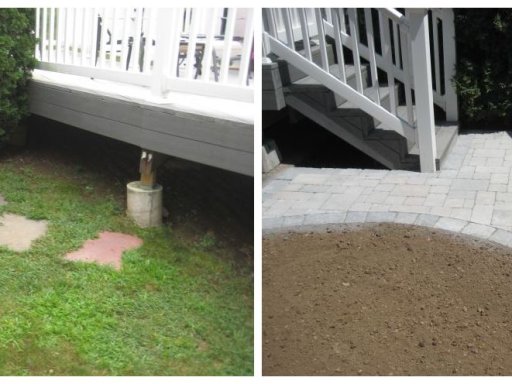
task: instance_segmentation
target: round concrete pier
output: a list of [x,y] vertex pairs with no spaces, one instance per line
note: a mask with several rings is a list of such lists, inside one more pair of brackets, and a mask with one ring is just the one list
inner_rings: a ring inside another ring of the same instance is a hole
[[143,187],[139,181],[127,183],[127,214],[141,227],[151,227],[160,226],[162,223],[162,186],[158,185],[152,188]]

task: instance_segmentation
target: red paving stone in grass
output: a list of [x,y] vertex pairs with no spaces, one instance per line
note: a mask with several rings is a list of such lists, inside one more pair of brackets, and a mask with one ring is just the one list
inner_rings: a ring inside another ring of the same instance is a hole
[[142,240],[137,237],[121,233],[107,232],[100,232],[99,238],[86,241],[82,247],[82,248],[77,251],[69,253],[64,257],[68,260],[75,261],[92,262],[104,265],[109,265],[118,270],[121,268],[121,259],[124,251],[140,247],[143,243]]

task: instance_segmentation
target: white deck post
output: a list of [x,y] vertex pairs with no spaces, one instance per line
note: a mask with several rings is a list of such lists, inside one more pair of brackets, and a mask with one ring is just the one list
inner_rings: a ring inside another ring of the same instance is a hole
[[421,172],[436,172],[436,166],[435,161],[436,155],[435,124],[434,118],[431,67],[430,49],[428,25],[428,16],[427,9],[415,8],[409,9],[412,57],[417,121],[417,135],[420,157],[420,166]]
[[[176,30],[176,25],[173,25],[173,10],[171,9],[165,8],[158,11],[156,21],[156,36],[154,62],[151,85],[151,91],[154,96],[163,96],[166,90],[166,76],[170,70],[175,70],[170,68],[171,62],[170,52],[172,51],[170,48],[172,39],[180,39],[179,34],[173,33],[173,29]],[[138,58],[132,55],[131,61],[138,63]]]
[[443,16],[442,22],[443,32],[443,48],[444,56],[445,84],[446,112],[446,117],[447,121],[458,121],[458,112],[457,95],[454,87],[452,83],[452,79],[455,73],[456,57],[455,29],[454,26],[454,15],[452,9],[447,8],[442,10]]

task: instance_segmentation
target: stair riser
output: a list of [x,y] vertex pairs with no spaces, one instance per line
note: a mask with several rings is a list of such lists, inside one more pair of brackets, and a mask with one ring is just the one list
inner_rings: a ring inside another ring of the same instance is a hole
[[[283,60],[278,60],[279,67],[281,74],[281,79],[283,86],[289,85],[295,82],[308,76],[304,73],[292,65]],[[320,50],[319,47],[312,47],[312,56],[313,62],[320,66],[321,64]],[[334,62],[334,56],[332,48],[328,45],[327,52],[328,62],[331,66]]]
[[[363,89],[365,89],[369,86],[370,82],[370,75],[367,66],[363,66],[361,71],[362,75]],[[347,79],[347,84],[354,89],[356,89],[356,87],[357,79],[355,75],[348,78]],[[345,99],[341,96],[337,94],[334,94],[335,100],[335,105],[336,107],[346,102],[346,99]]]
[[316,104],[310,104],[300,99],[294,95],[287,96],[287,103],[292,107],[329,131],[352,145],[389,168],[393,169],[401,167],[399,163],[400,160],[396,153],[391,151],[378,142],[370,143],[361,138],[361,131],[356,128],[350,126],[346,123],[342,125],[332,119],[321,111],[315,108]]

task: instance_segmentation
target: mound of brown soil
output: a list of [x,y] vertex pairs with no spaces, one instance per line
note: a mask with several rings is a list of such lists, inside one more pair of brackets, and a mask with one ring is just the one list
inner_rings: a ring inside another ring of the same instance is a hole
[[294,233],[265,236],[263,245],[263,375],[512,375],[512,250],[489,243],[426,228],[385,224],[338,232]]

